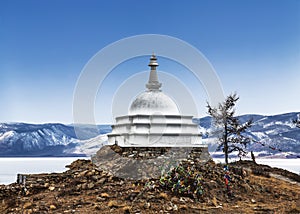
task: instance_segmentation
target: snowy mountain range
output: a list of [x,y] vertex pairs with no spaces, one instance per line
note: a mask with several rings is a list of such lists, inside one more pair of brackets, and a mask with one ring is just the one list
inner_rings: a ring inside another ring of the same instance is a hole
[[0,123],[0,156],[73,156],[85,156],[91,154],[89,147],[94,147],[92,142],[96,139],[100,140],[98,150],[102,141],[106,141],[106,136],[102,137],[105,134],[111,131],[110,125],[98,125],[96,128],[88,125],[80,125],[79,132],[80,130],[80,140],[77,136],[73,125],[67,125],[55,123],[45,124],[8,123]]
[[[254,141],[248,146],[247,150],[256,152],[261,156],[275,156],[279,157],[294,156],[299,156],[300,152],[300,129],[296,127],[292,121],[298,117],[299,112],[294,112],[290,113],[269,116],[258,115],[252,114],[239,116],[239,120],[242,122],[248,121],[249,119],[253,119],[253,126],[248,130],[247,135],[251,137]],[[209,144],[209,149],[211,153],[216,151],[217,143],[216,136],[211,135],[213,127],[211,125],[212,121],[210,117],[203,117],[205,118],[195,119],[195,122],[199,124],[201,128],[203,135],[203,141]]]
[[[107,137],[105,134],[111,131],[110,125],[99,125],[95,128],[87,125],[80,125],[80,140],[77,136],[73,125],[67,125],[55,123],[47,124],[6,123],[0,123],[0,156],[4,157],[11,156],[88,156],[94,154],[100,147],[106,143]],[[262,155],[275,154],[300,154],[300,129],[293,124],[292,120],[297,118],[299,112],[289,113],[271,116],[255,115],[245,115],[239,116],[240,121],[245,121],[251,118],[253,119],[253,125],[250,129],[247,134],[260,143],[252,143],[249,147],[249,151],[255,151]],[[200,125],[200,129],[203,134],[203,141],[209,144],[209,151],[214,152],[217,144],[216,137],[212,135],[211,117],[198,118],[193,120]]]

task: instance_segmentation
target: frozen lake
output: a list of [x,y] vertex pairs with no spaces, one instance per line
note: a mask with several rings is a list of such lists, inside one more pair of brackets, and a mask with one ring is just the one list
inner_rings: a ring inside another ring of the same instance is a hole
[[[270,165],[268,166],[275,167],[285,169],[287,170],[295,173],[298,174],[300,173],[300,159],[266,159],[262,158],[260,159],[256,158],[256,162],[259,164]],[[214,158],[214,161],[217,163],[221,162],[222,163],[226,162],[225,161],[224,158]],[[230,162],[234,161],[238,161],[240,159],[236,158],[238,159],[229,159]],[[242,159],[245,160],[247,159]],[[248,160],[250,160],[249,158]]]
[[40,158],[37,157],[33,158],[0,158],[0,184],[8,184],[16,181],[17,173],[22,174],[43,173],[62,172],[66,170],[65,166],[69,164],[78,159],[84,159],[84,157],[66,157]]
[[[57,158],[0,158],[0,184],[7,184],[15,182],[18,173],[28,174],[35,173],[43,173],[62,172],[66,170],[65,166],[69,164],[78,159],[82,159],[83,157],[77,158],[79,157],[61,157]],[[300,173],[300,159],[257,159],[256,161],[259,163],[281,168],[294,172],[298,174]],[[224,162],[224,159],[215,158],[215,162]],[[233,161],[233,159],[230,160]]]

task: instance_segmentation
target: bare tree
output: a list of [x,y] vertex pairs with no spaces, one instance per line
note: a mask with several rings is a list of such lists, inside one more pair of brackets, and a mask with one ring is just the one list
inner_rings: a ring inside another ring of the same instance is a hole
[[207,106],[208,110],[208,114],[212,117],[214,126],[215,125],[220,131],[218,151],[222,149],[225,155],[225,163],[228,164],[228,154],[234,151],[238,152],[239,156],[245,156],[247,153],[246,149],[247,145],[251,142],[251,139],[245,135],[246,130],[251,127],[252,123],[252,119],[242,124],[241,124],[239,120],[235,115],[235,110],[234,108],[239,98],[236,93],[230,95],[226,98],[224,102],[220,103],[217,107],[212,107],[208,102]]

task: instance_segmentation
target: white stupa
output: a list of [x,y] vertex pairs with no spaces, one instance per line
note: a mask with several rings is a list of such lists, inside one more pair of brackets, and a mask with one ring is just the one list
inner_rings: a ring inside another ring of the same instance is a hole
[[112,126],[112,132],[108,136],[109,145],[117,145],[121,147],[208,147],[201,142],[202,138],[198,128],[198,125],[192,122],[193,116],[181,115],[175,102],[170,97],[163,93],[160,89],[162,85],[158,80],[156,68],[158,65],[156,56],[152,54],[149,65],[151,69],[148,83],[146,85],[147,90],[136,97],[129,109],[129,114],[125,116],[116,117],[116,124]]

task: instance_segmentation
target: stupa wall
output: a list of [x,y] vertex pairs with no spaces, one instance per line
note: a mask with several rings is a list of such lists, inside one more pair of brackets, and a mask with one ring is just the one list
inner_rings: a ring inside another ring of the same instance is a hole
[[135,134],[133,135],[113,135],[109,137],[109,145],[117,144],[118,145],[122,147],[129,147],[133,146],[140,147],[202,147],[207,145],[202,144],[202,141],[201,136],[197,135],[180,135],[176,134],[176,135],[169,134],[165,135],[155,134]]
[[168,133],[173,134],[177,133],[180,134],[195,134],[199,133],[199,129],[198,129],[197,125],[191,125],[179,124],[175,126],[171,124],[137,124],[133,125],[127,124],[121,124],[123,125],[118,125],[113,127],[113,134],[136,134],[134,133],[140,134],[144,134],[142,133],[149,134],[153,134],[151,133],[158,134]]
[[169,115],[129,115],[125,116],[121,116],[116,118],[116,124],[135,123],[158,123],[177,124],[181,123],[186,124],[193,124],[192,120],[192,116],[188,116],[180,115],[182,116],[174,115],[175,116]]

